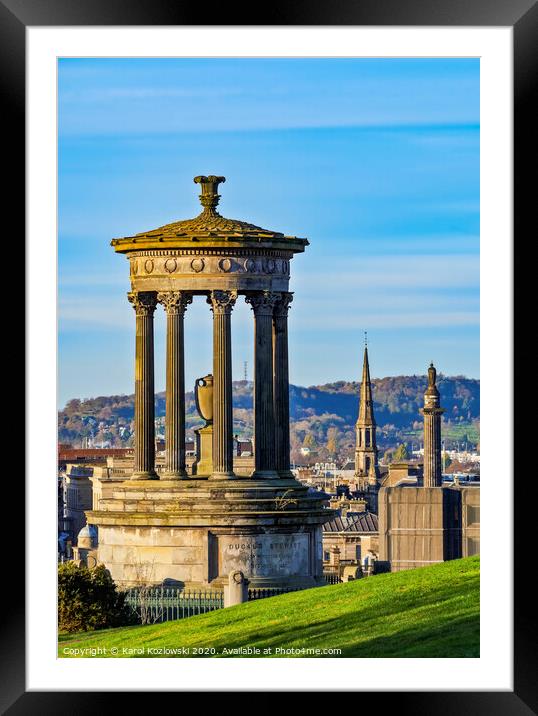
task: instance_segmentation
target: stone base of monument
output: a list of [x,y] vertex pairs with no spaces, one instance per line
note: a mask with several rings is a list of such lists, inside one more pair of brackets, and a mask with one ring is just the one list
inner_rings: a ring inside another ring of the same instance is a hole
[[212,473],[213,463],[212,445],[213,437],[213,425],[210,424],[194,430],[196,442],[196,455],[198,456],[192,467],[192,471],[194,475],[206,475]]
[[201,478],[173,481],[161,480],[143,483],[94,478],[94,509],[86,513],[88,522],[98,527],[98,560],[109,569],[115,582],[122,587],[146,584],[177,584],[192,588],[223,588],[233,570],[241,571],[250,582],[250,587],[281,588],[313,586],[322,583],[322,525],[335,516],[322,495],[292,479],[255,479],[240,477],[234,480],[220,482]]

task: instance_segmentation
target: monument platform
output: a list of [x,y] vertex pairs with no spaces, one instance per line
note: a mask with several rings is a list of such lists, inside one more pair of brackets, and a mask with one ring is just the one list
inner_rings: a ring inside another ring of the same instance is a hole
[[177,584],[181,586],[221,589],[234,569],[242,571],[254,587],[280,588],[313,586],[322,582],[322,525],[336,514],[328,508],[325,497],[293,479],[253,480],[247,477],[219,481],[195,477],[181,480],[130,481],[94,478],[94,510],[87,512],[88,523],[98,527],[98,561],[105,563],[116,583],[122,587],[146,584]]

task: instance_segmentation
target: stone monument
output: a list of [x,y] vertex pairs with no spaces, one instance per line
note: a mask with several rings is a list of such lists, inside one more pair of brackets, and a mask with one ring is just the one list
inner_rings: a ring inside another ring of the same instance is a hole
[[437,374],[432,362],[428,369],[428,384],[424,396],[424,407],[421,411],[424,417],[424,482],[422,486],[405,485],[382,487],[379,493],[379,527],[380,561],[382,568],[397,571],[421,567],[479,553],[480,489],[470,487],[443,486],[441,466],[441,421],[444,410],[440,405],[440,397],[436,382]]
[[[111,241],[115,251],[129,261],[131,290],[127,297],[134,307],[136,323],[135,368],[135,434],[134,467],[130,480],[102,479],[94,492],[94,508],[87,513],[88,523],[98,526],[98,556],[118,584],[159,583],[166,579],[193,586],[218,587],[228,583],[230,571],[241,571],[254,587],[312,586],[322,581],[322,525],[336,514],[326,506],[326,498],[295,480],[289,466],[288,309],[293,296],[289,291],[290,263],[295,254],[303,252],[309,241],[221,216],[216,209],[219,199],[218,188],[226,179],[220,176],[198,176],[193,180],[200,186],[202,210],[198,217]],[[232,373],[231,333],[233,308],[240,295],[252,306],[254,320],[255,370],[254,381],[254,469],[250,477],[237,476],[233,469]],[[208,302],[213,318],[213,373],[197,382],[197,401],[207,425],[199,430],[200,456],[194,476],[187,476],[185,461],[184,318],[188,305],[199,296]],[[153,319],[157,306],[162,305],[167,315],[165,467],[160,475],[155,468]]]
[[440,487],[442,483],[441,434],[441,421],[444,409],[440,407],[440,395],[436,383],[437,372],[434,366],[431,362],[428,371],[428,385],[424,395],[424,406],[420,411],[424,418],[424,487]]

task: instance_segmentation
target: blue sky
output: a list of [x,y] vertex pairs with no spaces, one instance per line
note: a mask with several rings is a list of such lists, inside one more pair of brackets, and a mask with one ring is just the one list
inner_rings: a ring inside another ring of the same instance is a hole
[[[423,373],[432,358],[442,373],[479,376],[479,59],[168,59],[60,59],[58,67],[59,136],[59,401],[62,406],[69,398],[134,392],[134,313],[125,296],[129,288],[127,260],[113,252],[109,240],[199,214],[198,189],[191,180],[198,174],[226,175],[219,209],[223,215],[307,238],[312,244],[291,263],[291,290],[296,293],[290,314],[290,381],[303,386],[360,377],[364,329],[368,331],[372,376]],[[211,370],[211,313],[201,298],[188,309],[186,320],[186,387]],[[252,315],[246,305],[239,301],[233,316],[234,379],[242,379],[244,360],[252,379]],[[156,313],[156,390],[164,389],[164,315]]]

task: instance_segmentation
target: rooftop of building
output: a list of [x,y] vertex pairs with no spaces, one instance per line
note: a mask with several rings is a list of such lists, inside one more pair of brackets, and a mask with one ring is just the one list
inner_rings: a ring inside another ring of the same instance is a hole
[[369,512],[358,513],[348,512],[345,517],[339,516],[328,522],[323,525],[323,532],[334,533],[340,533],[344,532],[353,533],[378,533],[379,529],[378,522],[378,517],[376,514]]
[[63,449],[59,445],[58,454],[58,459],[68,461],[80,459],[80,460],[97,458],[98,459],[105,459],[108,457],[126,457],[134,454],[134,448],[75,448]]

